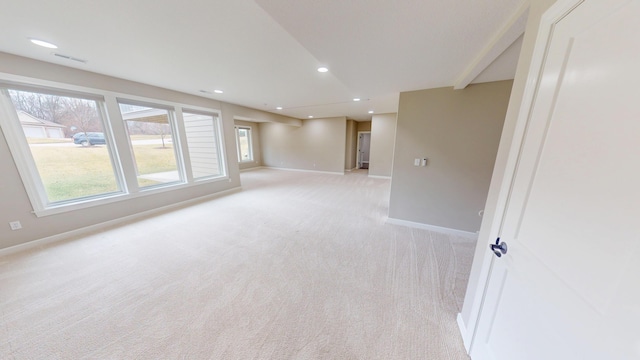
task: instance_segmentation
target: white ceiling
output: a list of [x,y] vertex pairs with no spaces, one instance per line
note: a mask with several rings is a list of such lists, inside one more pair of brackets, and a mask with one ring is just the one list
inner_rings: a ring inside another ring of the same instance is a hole
[[[514,75],[521,39],[516,40],[524,29],[522,0],[402,0],[322,0],[135,0],[88,1],[84,0],[22,1],[3,1],[0,13],[0,51],[194,94],[299,118],[341,116],[362,120],[370,118],[369,109],[379,113],[397,112],[398,92],[465,84],[464,77],[480,82],[510,79]],[[28,38],[37,38],[57,44],[60,48],[53,50],[32,45]],[[88,61],[83,63],[52,56],[54,52]],[[200,90],[212,91],[223,89],[225,94],[202,94]],[[331,70],[327,73],[317,73],[316,68],[325,65]],[[361,102],[352,102],[355,97],[362,98]]]

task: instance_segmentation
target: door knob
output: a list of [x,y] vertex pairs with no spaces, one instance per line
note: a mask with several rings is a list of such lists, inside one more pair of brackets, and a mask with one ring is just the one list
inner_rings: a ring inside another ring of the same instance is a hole
[[491,249],[497,257],[501,257],[502,255],[506,254],[508,250],[507,243],[505,242],[500,242],[499,236],[496,240],[495,244],[490,244]]

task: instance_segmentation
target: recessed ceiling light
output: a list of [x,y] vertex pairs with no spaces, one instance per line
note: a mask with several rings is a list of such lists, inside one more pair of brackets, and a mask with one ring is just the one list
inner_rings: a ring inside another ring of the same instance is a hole
[[315,116],[309,115],[308,118],[313,118]]
[[370,114],[373,114],[374,112],[375,111],[371,110],[367,112]]
[[44,47],[54,49],[59,48],[56,45],[42,40],[30,38],[30,41],[34,44]]
[[360,101],[362,99],[358,98],[354,98],[353,101],[356,102]]
[[316,70],[319,72],[324,73],[329,71],[327,67],[320,67]]
[[224,92],[221,90],[217,89],[213,91],[218,94],[222,94]]
[[198,91],[205,94],[213,94],[211,93],[212,92],[202,89]]
[[275,108],[278,110],[282,110],[284,108],[279,106]]

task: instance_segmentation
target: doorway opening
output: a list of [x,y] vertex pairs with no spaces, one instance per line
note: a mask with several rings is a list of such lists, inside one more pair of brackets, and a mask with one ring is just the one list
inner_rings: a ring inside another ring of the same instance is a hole
[[370,148],[371,132],[369,131],[358,131],[357,144],[357,160],[356,169],[369,169]]

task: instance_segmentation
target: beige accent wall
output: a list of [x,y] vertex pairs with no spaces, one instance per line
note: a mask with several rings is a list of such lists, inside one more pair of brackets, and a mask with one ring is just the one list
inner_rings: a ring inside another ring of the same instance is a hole
[[468,332],[462,336],[470,340],[476,325],[477,315],[482,299],[486,277],[487,277],[493,255],[488,249],[488,244],[493,242],[499,234],[496,232],[501,220],[508,192],[503,189],[510,183],[513,171],[508,172],[507,169],[513,169],[515,159],[509,159],[509,151],[515,139],[521,137],[524,129],[516,127],[530,70],[535,43],[543,13],[554,4],[557,0],[539,0],[530,2],[529,11],[526,28],[510,99],[489,190],[475,254],[461,315],[462,319]]
[[369,176],[375,176],[390,177],[392,173],[392,168],[394,148],[396,133],[396,129],[397,113],[391,114],[379,114],[373,115],[371,125],[371,142],[370,149]]
[[345,155],[345,170],[351,170],[356,167],[357,153],[357,126],[355,120],[347,120],[346,138]]
[[[226,159],[230,178],[163,192],[145,195],[132,199],[38,218],[32,213],[33,209],[5,139],[9,135],[0,131],[0,171],[1,175],[0,188],[0,249],[94,225],[208,195],[240,186],[239,171],[237,160],[234,136],[234,116],[253,117],[260,117],[267,121],[279,122],[300,126],[300,120],[277,115],[188,94],[48,63],[0,52],[0,81],[11,76],[19,76],[96,89],[110,91],[158,100],[181,103],[187,105],[221,110]],[[19,220],[24,228],[16,231],[9,230],[8,221]]]
[[[258,124],[256,122],[252,122],[239,120],[235,120],[234,122],[236,126],[251,127],[251,134],[253,157],[253,162],[238,163],[240,170],[258,167],[262,166],[260,143],[260,133]],[[233,140],[238,140],[235,136]],[[237,157],[237,147],[236,149],[236,159]]]
[[310,119],[302,120],[302,126],[298,127],[273,123],[259,123],[262,151],[263,165],[270,167],[329,172],[344,173],[347,123],[346,117]]
[[361,122],[356,122],[357,126],[357,131],[371,131],[371,126],[372,122],[370,121],[359,121]]
[[[484,208],[511,89],[512,80],[471,85],[462,91],[449,88],[442,88],[401,93],[399,105],[391,190],[389,217],[396,219],[470,232],[479,231],[481,218],[477,213]],[[428,158],[426,167],[414,166],[414,158]]]

